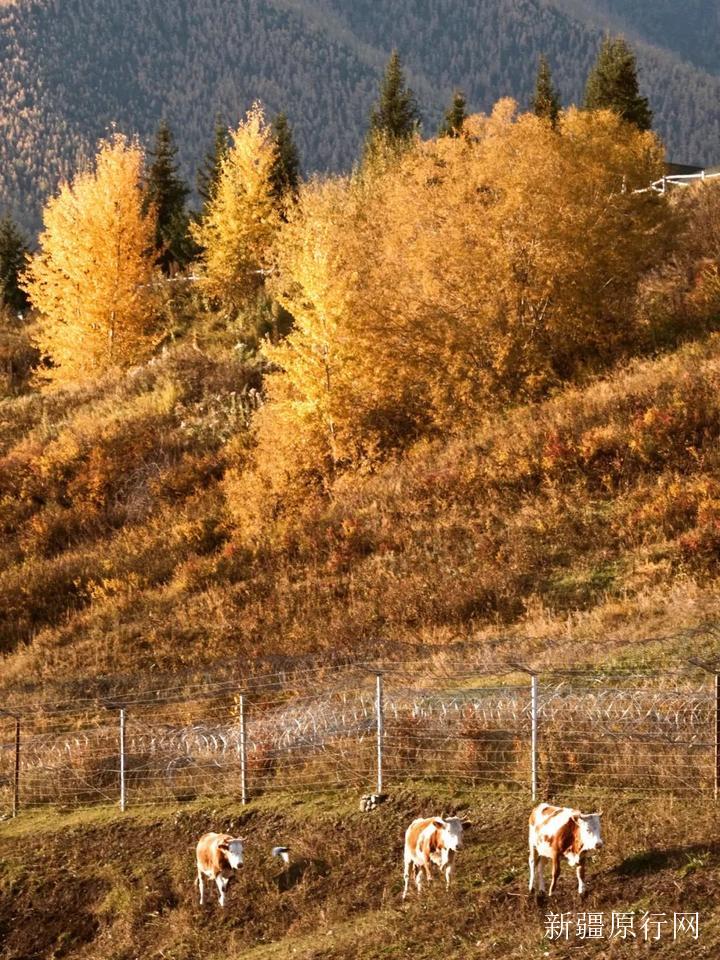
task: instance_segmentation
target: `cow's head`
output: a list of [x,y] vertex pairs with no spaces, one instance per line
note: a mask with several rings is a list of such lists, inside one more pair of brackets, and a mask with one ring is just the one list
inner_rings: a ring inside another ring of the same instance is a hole
[[243,864],[243,838],[237,838],[224,841],[218,845],[218,849],[222,850],[227,858],[230,869],[236,869]]
[[443,845],[450,850],[457,850],[461,848],[463,840],[463,832],[471,826],[471,822],[457,817],[451,817],[447,818],[443,817],[441,820],[435,821],[436,826],[442,831],[442,835]]
[[600,850],[603,846],[603,842],[601,834],[601,824],[600,820],[602,812],[586,814],[577,814],[571,818],[578,825],[580,833],[580,839],[583,851]]

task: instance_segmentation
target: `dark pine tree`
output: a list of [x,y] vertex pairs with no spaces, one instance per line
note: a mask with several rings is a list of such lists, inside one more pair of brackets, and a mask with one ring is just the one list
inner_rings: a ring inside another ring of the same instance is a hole
[[0,221],[0,301],[2,305],[16,312],[22,312],[27,308],[28,302],[26,294],[19,286],[19,277],[25,266],[27,253],[29,249],[27,243],[12,219],[6,215]]
[[622,36],[613,38],[606,34],[595,65],[588,77],[585,94],[585,107],[589,109],[611,109],[642,131],[651,129],[652,115],[647,98],[640,96],[638,83],[635,54]]
[[281,203],[296,198],[298,192],[300,180],[300,162],[299,155],[286,114],[281,112],[274,119],[272,125],[273,133],[276,143],[276,157],[270,175],[274,197]]
[[553,128],[556,127],[561,107],[558,93],[553,83],[550,69],[546,57],[541,55],[539,61],[535,92],[532,103],[533,112],[539,117],[548,120]]
[[155,207],[157,213],[156,246],[158,253],[157,261],[165,274],[172,274],[174,270],[187,264],[193,254],[193,245],[188,233],[189,219],[186,204],[189,193],[188,187],[180,177],[175,159],[177,152],[169,125],[163,120],[158,129],[154,149],[149,153],[152,160],[146,174],[146,203]]
[[454,94],[452,102],[445,114],[443,121],[439,130],[439,136],[444,136],[457,137],[461,134],[464,123],[467,117],[466,106],[466,99],[464,93],[458,90]]
[[374,153],[378,147],[388,149],[392,152],[400,151],[411,142],[420,125],[420,118],[414,92],[407,86],[400,58],[397,50],[393,50],[387,65],[381,86],[378,100],[371,110],[366,146],[366,156]]
[[207,152],[202,165],[198,171],[196,181],[198,193],[203,203],[203,207],[207,205],[208,201],[213,197],[219,176],[222,159],[230,146],[230,134],[227,126],[218,115],[216,120],[213,144]]

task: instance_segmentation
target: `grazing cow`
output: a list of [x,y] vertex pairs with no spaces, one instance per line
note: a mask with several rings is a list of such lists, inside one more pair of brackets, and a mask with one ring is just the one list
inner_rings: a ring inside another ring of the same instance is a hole
[[566,859],[571,867],[575,867],[578,881],[578,892],[582,896],[587,888],[584,881],[586,853],[602,848],[600,813],[583,814],[577,809],[559,807],[544,803],[533,809],[529,822],[529,866],[530,870],[529,889],[532,893],[536,886],[540,895],[545,893],[542,862],[541,857],[551,859],[552,871],[549,895],[554,893],[562,858]]
[[404,860],[404,882],[403,901],[407,895],[410,877],[410,869],[412,864],[418,893],[422,887],[423,873],[430,883],[432,879],[430,868],[431,864],[436,864],[445,875],[446,887],[449,887],[454,865],[455,853],[462,845],[463,831],[471,826],[470,821],[464,821],[457,817],[423,818],[414,820],[408,828],[405,835]]
[[243,865],[243,838],[234,838],[228,834],[219,834],[210,832],[203,835],[198,842],[196,851],[197,869],[197,881],[199,888],[200,905],[204,903],[204,892],[203,875],[207,876],[217,884],[221,908],[225,906],[225,893],[230,879],[238,868]]

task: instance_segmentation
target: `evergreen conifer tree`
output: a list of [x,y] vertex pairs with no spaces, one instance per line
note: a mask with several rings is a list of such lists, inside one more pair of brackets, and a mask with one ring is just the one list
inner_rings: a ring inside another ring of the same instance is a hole
[[213,144],[206,154],[203,164],[198,171],[196,181],[198,193],[205,208],[214,195],[220,173],[222,159],[226,154],[230,144],[230,133],[227,126],[218,114],[216,120]]
[[157,261],[165,274],[171,274],[175,268],[184,266],[192,257],[193,251],[188,232],[189,216],[186,207],[189,189],[179,175],[176,160],[177,149],[169,125],[163,120],[158,128],[154,149],[150,154],[152,161],[146,173],[145,199],[148,207],[154,207],[157,219],[156,236]]
[[548,120],[553,128],[556,126],[560,111],[560,101],[558,93],[553,83],[549,65],[545,56],[540,55],[535,93],[532,104],[533,111],[538,117]]
[[453,100],[444,117],[444,119],[439,131],[439,136],[445,136],[456,137],[460,135],[465,120],[467,116],[466,107],[466,99],[464,93],[459,90],[454,93]]
[[276,155],[270,175],[270,180],[275,198],[281,203],[287,199],[291,199],[297,196],[300,179],[300,164],[299,155],[287,117],[282,111],[275,118],[272,123],[272,130],[276,145]]
[[387,65],[381,86],[378,100],[371,110],[365,153],[366,157],[371,156],[379,150],[399,151],[410,143],[420,124],[420,117],[414,93],[407,85],[398,50],[393,50]]
[[635,54],[622,36],[613,38],[606,34],[595,65],[588,77],[585,94],[585,108],[590,109],[611,109],[642,131],[651,129],[652,115],[647,98],[640,96],[638,83]]
[[6,215],[0,221],[0,301],[5,306],[17,312],[25,310],[27,303],[27,297],[25,293],[19,286],[19,278],[26,265],[26,258],[29,251],[28,246],[18,228],[10,216]]

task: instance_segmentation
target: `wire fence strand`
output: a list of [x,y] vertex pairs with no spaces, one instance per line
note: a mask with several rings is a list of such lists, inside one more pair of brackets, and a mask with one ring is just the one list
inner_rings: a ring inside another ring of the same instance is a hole
[[[568,672],[538,675],[535,700],[520,671],[497,673],[481,669],[440,669],[419,681],[411,663],[383,670],[383,697],[377,699],[374,672],[365,665],[352,665],[331,675],[310,669],[294,676],[267,675],[242,685],[229,682],[190,690],[183,699],[170,687],[166,698],[128,694],[121,703],[102,704],[88,700],[58,709],[40,706],[19,715],[0,715],[0,818],[20,809],[56,804],[69,808],[120,801],[121,780],[124,800],[131,805],[226,795],[257,794],[277,790],[371,789],[380,780],[391,792],[393,782],[444,777],[481,787],[500,785],[530,792],[535,778],[538,796],[546,799],[608,788],[631,793],[713,794],[717,789],[717,694],[711,673],[674,672],[606,676]],[[22,723],[19,750],[15,723]],[[118,719],[124,713],[122,738]]]

